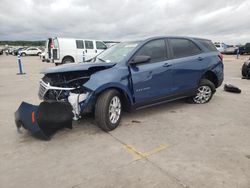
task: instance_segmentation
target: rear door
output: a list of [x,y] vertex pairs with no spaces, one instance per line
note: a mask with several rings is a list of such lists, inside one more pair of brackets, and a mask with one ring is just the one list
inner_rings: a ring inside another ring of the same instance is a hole
[[188,39],[176,38],[170,38],[169,40],[168,38],[169,46],[171,47],[173,63],[173,91],[175,94],[179,94],[187,92],[191,92],[195,90],[199,81],[200,78],[204,70],[207,66],[205,62],[206,58],[203,56],[202,51],[199,46],[192,41]]
[[131,72],[133,85],[134,95],[136,103],[141,103],[158,99],[165,96],[171,94],[173,81],[172,76],[172,67],[171,61],[168,60],[168,56],[165,39],[158,39],[149,42],[142,46],[140,50],[133,56],[135,57],[141,55],[151,56],[151,60],[147,62],[139,64],[130,64],[130,68]]
[[53,41],[53,45],[52,43],[53,48],[51,48],[51,55],[53,60],[57,60],[60,59],[60,54],[59,43],[58,38],[54,38]]
[[96,56],[96,52],[94,48],[94,42],[91,40],[86,40],[84,41],[85,47],[85,59],[86,61]]
[[84,62],[85,60],[85,52],[84,41],[82,40],[78,40],[74,41],[76,42],[76,62]]

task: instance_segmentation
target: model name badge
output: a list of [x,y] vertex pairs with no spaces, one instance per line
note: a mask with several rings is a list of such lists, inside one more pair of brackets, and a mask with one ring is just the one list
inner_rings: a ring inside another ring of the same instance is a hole
[[145,91],[151,89],[151,87],[148,87],[144,88],[136,89],[136,92],[140,92]]

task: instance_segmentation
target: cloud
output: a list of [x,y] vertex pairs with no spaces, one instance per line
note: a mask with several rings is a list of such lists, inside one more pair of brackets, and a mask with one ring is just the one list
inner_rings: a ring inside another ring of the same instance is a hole
[[238,1],[234,0],[213,0],[209,1],[201,0],[189,0],[185,1],[179,0],[125,0],[121,1],[113,0],[107,0],[103,1],[97,0],[46,0],[42,1],[36,0],[21,0],[17,1],[1,0],[0,7],[0,40],[26,40],[45,39],[52,36],[101,39],[106,40],[128,40],[145,38],[149,36],[164,35],[184,35],[202,37],[211,39],[215,41],[221,41],[234,44],[250,42],[250,24],[248,20],[250,16],[250,2],[247,0]]

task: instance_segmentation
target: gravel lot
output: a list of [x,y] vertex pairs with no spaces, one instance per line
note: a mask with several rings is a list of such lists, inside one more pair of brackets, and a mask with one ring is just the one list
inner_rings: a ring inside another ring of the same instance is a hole
[[76,188],[95,187],[125,187],[158,187],[181,188],[185,187],[196,188],[250,188],[250,80],[242,80],[240,70],[246,56],[241,56],[238,61],[234,56],[224,56],[225,74],[225,83],[233,83],[242,89],[242,94],[236,94],[224,92],[222,86],[218,89],[211,102],[204,105],[196,105],[188,104],[182,100],[145,109],[128,114],[124,114],[120,127],[109,133],[105,133],[95,126],[93,118],[88,117],[75,124],[73,130],[61,130],[48,142],[39,140],[30,136],[26,131],[18,135],[14,122],[14,113],[22,100],[35,104],[40,102],[37,95],[38,87],[38,82],[41,76],[39,72],[44,68],[53,66],[54,64],[42,63],[38,57],[22,57],[25,75],[16,75],[18,68],[15,57],[2,55],[0,59],[0,131],[0,187],[4,188],[15,187],[61,187],[72,187]]

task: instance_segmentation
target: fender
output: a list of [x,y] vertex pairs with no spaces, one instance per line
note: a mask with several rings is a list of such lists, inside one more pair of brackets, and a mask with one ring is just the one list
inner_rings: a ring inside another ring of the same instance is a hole
[[92,74],[90,78],[83,86],[91,90],[95,93],[97,94],[109,88],[117,88],[121,90],[125,93],[126,93],[132,105],[134,103],[133,98],[132,91],[132,87],[130,81],[129,82],[130,76],[129,71],[127,67],[123,67],[115,66],[114,67]]

